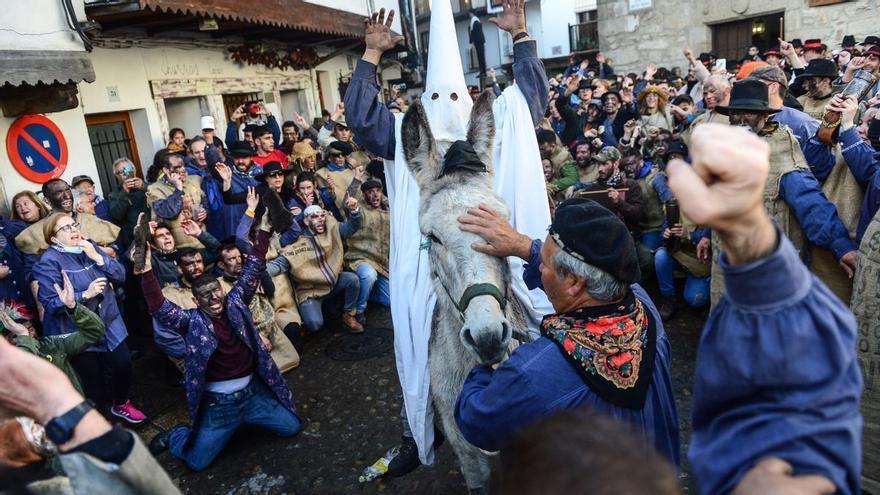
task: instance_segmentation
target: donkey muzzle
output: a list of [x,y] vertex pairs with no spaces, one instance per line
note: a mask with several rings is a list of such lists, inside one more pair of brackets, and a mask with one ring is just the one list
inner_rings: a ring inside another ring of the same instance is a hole
[[512,330],[510,324],[505,317],[498,302],[492,297],[481,296],[473,299],[465,313],[464,323],[460,331],[460,338],[464,346],[477,357],[481,364],[490,365],[500,362],[504,357],[508,349],[512,334]]

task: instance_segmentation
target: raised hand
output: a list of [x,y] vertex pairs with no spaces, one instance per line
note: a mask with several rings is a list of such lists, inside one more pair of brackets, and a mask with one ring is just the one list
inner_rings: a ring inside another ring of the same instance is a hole
[[254,186],[248,186],[247,190],[248,190],[246,201],[249,211],[255,211],[258,206],[260,202],[260,196],[256,192]]
[[687,60],[691,62],[694,62],[695,58],[692,50],[688,47],[687,47],[683,49],[683,53]]
[[580,75],[574,75],[570,80],[567,86],[566,91],[566,95],[570,95],[575,93],[578,89],[579,84],[582,79]]
[[367,52],[375,52],[381,59],[381,54],[390,49],[405,39],[402,35],[394,35],[391,30],[395,12],[393,9],[389,11],[387,19],[385,17],[385,10],[383,7],[379,12],[373,13],[371,17],[365,19],[365,41]]
[[336,104],[335,109],[332,115],[331,116],[331,120],[336,121],[340,119],[344,114],[345,107],[344,102],[341,101]]
[[793,57],[797,58],[797,54],[792,44],[783,40],[779,37],[780,49],[780,53],[784,54],[790,61]]
[[650,63],[646,65],[645,75],[645,79],[649,81],[652,80],[657,71],[657,68],[655,64],[651,63]]
[[63,288],[56,283],[53,283],[54,288],[59,298],[64,305],[72,310],[76,305],[74,289],[65,271],[62,271],[63,284]]
[[294,116],[293,121],[299,126],[303,128],[308,128],[309,124],[305,118],[300,114],[296,112],[294,112]]
[[513,35],[526,30],[526,25],[524,9],[524,0],[504,0],[502,5],[503,11],[499,16],[488,19],[488,21],[494,24],[499,28]]
[[356,198],[350,196],[346,193],[343,201],[346,211],[353,212],[357,211],[358,207],[358,202]]
[[28,329],[23,325],[15,321],[10,317],[5,308],[0,308],[0,324],[2,324],[3,328],[9,331],[14,334],[19,335],[29,335]]
[[236,121],[244,117],[245,115],[244,105],[240,105],[235,109],[230,117],[231,121]]
[[83,250],[83,253],[87,255],[91,259],[95,261],[99,261],[103,264],[103,259],[96,249],[94,245],[89,241],[85,239],[81,239],[78,244]]
[[202,230],[198,223],[191,219],[187,219],[182,221],[181,221],[180,225],[186,235],[196,238],[202,234]]
[[845,130],[855,125],[855,117],[859,109],[859,103],[855,96],[850,95],[844,98],[841,94],[833,95],[831,102],[826,107],[826,111],[833,111],[841,114],[841,130]]
[[183,183],[181,179],[180,180],[180,175],[176,172],[171,172],[167,177],[168,181],[175,189],[182,190],[183,188]]

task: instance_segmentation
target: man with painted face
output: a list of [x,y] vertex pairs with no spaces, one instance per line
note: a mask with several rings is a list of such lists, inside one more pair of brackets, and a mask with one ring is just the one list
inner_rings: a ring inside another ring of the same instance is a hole
[[389,272],[390,228],[389,210],[383,204],[382,183],[376,180],[367,180],[361,184],[360,188],[364,198],[361,202],[362,227],[346,241],[344,260],[347,266],[359,276],[360,290],[358,297],[356,319],[363,325],[366,321],[365,312],[368,300],[390,307]]
[[627,177],[624,171],[620,169],[621,153],[615,147],[605,146],[594,158],[598,164],[598,178],[594,183],[575,185],[575,197],[579,197],[591,199],[611,211],[621,219],[633,233],[639,233],[639,226],[643,216],[643,199],[641,189],[635,180]]
[[[731,125],[747,128],[762,138],[770,145],[770,172],[766,181],[764,200],[767,209],[782,231],[792,242],[803,257],[806,253],[807,242],[832,252],[843,270],[850,276],[856,268],[857,248],[839,217],[836,209],[824,195],[817,180],[810,171],[797,140],[788,128],[768,120],[773,110],[769,105],[767,85],[755,79],[746,79],[736,83],[733,88],[729,105],[717,107],[717,111],[729,116]],[[713,249],[712,286],[712,304],[716,304],[723,292],[723,279],[718,261],[721,249]]]
[[[403,114],[394,115],[380,100],[375,72],[383,53],[404,39],[392,33],[393,11],[386,17],[383,9],[366,20],[365,51],[355,70],[345,96],[347,121],[361,145],[385,160],[385,176],[391,211],[392,232],[390,261],[392,293],[391,311],[395,329],[395,351],[398,372],[404,395],[406,424],[401,452],[389,465],[389,474],[402,475],[423,463],[433,463],[434,428],[432,408],[429,399],[428,349],[433,308],[436,300],[426,253],[420,249],[423,241],[416,213],[420,202],[419,188],[406,164],[399,133]],[[549,85],[543,65],[537,55],[537,46],[526,30],[524,0],[512,0],[504,3],[501,15],[487,20],[512,35],[514,56],[513,71],[515,84],[508,86],[492,105],[497,131],[494,137],[495,189],[507,203],[511,211],[510,221],[520,230],[538,236],[545,230],[551,218],[545,190],[534,186],[543,182],[540,158],[534,136],[534,129],[544,116],[548,99]],[[467,123],[473,103],[465,83],[451,3],[441,0],[432,3],[428,65],[424,93],[420,99],[441,155],[456,141],[465,139]],[[536,331],[540,316],[550,308],[544,293],[530,290],[516,274],[522,271],[522,264],[512,259],[513,291],[526,307],[532,330]]]
[[575,162],[578,172],[578,182],[587,183],[595,181],[598,177],[598,167],[597,163],[593,158],[593,149],[590,142],[585,139],[580,141],[580,139],[576,141],[575,152]]
[[[92,214],[76,212],[74,206],[73,193],[71,188],[63,179],[52,179],[43,184],[41,189],[43,196],[49,204],[53,213],[64,213],[69,214],[80,224],[82,232],[105,253],[111,256],[116,256],[116,243],[120,230],[116,225],[100,219]],[[29,279],[33,264],[37,262],[39,255],[50,247],[45,240],[43,233],[44,224],[48,220],[48,216],[30,225],[15,237],[15,245],[24,255],[24,268]]]
[[824,59],[814,59],[808,63],[805,71],[797,77],[791,87],[792,93],[797,96],[797,100],[803,107],[803,111],[814,119],[821,120],[824,113],[825,106],[829,103],[829,99],[834,93],[832,83],[838,76],[837,66],[832,60]]
[[305,228],[300,238],[293,244],[283,247],[282,252],[290,264],[290,274],[296,288],[296,295],[299,311],[305,328],[312,333],[320,330],[324,323],[322,304],[327,298],[342,294],[344,298],[343,311],[341,318],[343,325],[355,333],[364,332],[364,327],[355,319],[359,292],[359,278],[355,273],[343,271],[343,262],[344,252],[343,241],[351,237],[362,225],[362,216],[357,200],[351,197],[346,197],[345,207],[349,215],[349,220],[340,223],[319,206],[311,205],[305,209],[303,221]]
[[638,120],[639,118],[637,106],[633,100],[632,88],[623,88],[620,92],[616,91],[609,91],[603,94],[601,98],[604,113],[606,118],[604,122],[604,133],[601,137],[606,146],[617,146],[620,140],[624,135],[625,131],[624,127],[626,123],[633,119]]
[[198,222],[203,222],[207,217],[206,196],[201,187],[201,177],[189,174],[183,159],[178,155],[162,150],[155,155],[154,163],[161,167],[163,175],[160,179],[148,186],[147,193],[147,198],[151,208],[153,220],[164,221],[170,225],[177,247],[204,247],[197,240],[187,236],[181,227],[181,222],[190,218]]
[[144,266],[138,273],[150,312],[164,325],[175,330],[182,335],[186,345],[184,361],[186,395],[192,426],[179,425],[156,436],[149,445],[154,455],[166,449],[194,470],[199,472],[209,466],[242,423],[261,426],[280,436],[288,437],[300,432],[301,422],[295,411],[291,392],[259,335],[249,306],[257,291],[260,272],[264,271],[271,228],[265,216],[257,232],[254,245],[245,262],[242,274],[227,294],[218,280],[204,273],[192,281],[192,296],[198,307],[194,309],[184,309],[166,299],[150,266],[148,249],[143,260],[134,260],[136,265]]

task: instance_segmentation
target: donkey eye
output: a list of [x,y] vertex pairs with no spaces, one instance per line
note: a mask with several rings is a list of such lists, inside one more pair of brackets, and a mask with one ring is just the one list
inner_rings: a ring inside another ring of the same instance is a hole
[[439,98],[439,94],[437,93],[433,93],[431,97],[432,100],[437,100]]
[[457,101],[458,97],[457,93],[451,93],[450,95],[450,99],[453,101]]
[[432,233],[428,233],[426,237],[433,243],[434,243],[438,244],[442,246],[443,244],[441,240]]

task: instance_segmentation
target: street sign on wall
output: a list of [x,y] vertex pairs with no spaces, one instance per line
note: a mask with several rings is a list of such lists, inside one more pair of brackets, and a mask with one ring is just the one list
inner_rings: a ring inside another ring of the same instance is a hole
[[68,157],[68,150],[65,138],[56,124],[43,115],[28,115],[18,118],[9,129],[6,139],[6,150],[10,160],[16,170],[24,177],[32,182],[41,183],[61,176],[66,168]]

